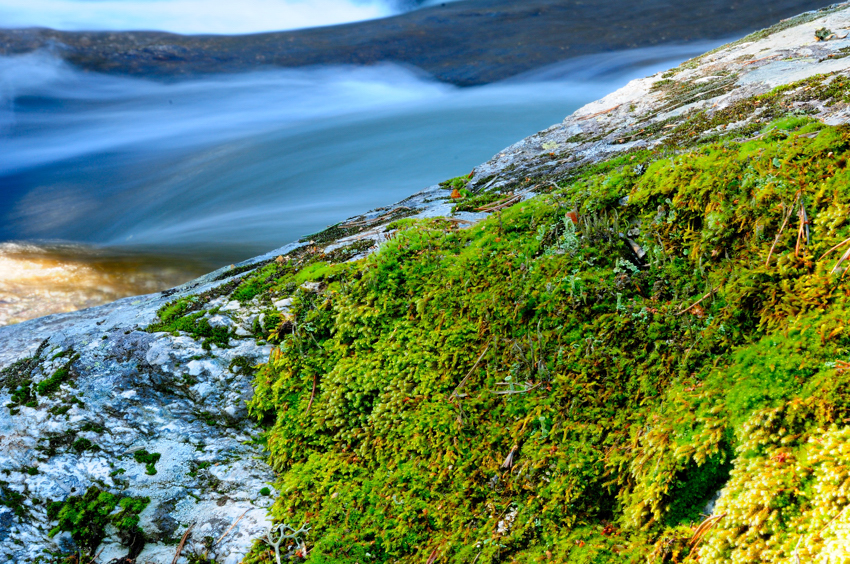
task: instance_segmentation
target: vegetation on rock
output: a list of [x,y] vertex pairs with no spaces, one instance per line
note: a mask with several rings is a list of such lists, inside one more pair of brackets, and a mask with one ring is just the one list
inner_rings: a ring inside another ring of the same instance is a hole
[[96,486],[90,486],[83,496],[72,495],[62,502],[48,502],[48,518],[59,523],[48,534],[52,537],[61,531],[68,531],[78,546],[89,554],[93,554],[105,536],[107,524],[116,528],[125,544],[131,548],[131,558],[140,552],[144,544],[144,537],[139,527],[139,515],[149,503],[149,498],[138,498],[122,497],[102,490]]
[[[313,270],[311,278],[324,281],[318,292],[296,290],[287,329],[271,333],[279,345],[257,374],[251,412],[266,425],[270,460],[280,475],[273,517],[288,524],[310,523],[310,562],[361,562],[632,561],[750,561],[841,556],[836,530],[850,522],[846,511],[850,474],[842,453],[850,447],[846,424],[850,415],[847,318],[850,296],[845,280],[850,185],[847,168],[850,130],[793,115],[765,124],[757,137],[741,142],[726,138],[691,148],[633,152],[578,172],[549,193],[518,204],[468,229],[442,219],[396,221],[397,235],[366,260]],[[279,293],[303,271],[292,271],[267,284],[267,293]],[[258,544],[253,560],[269,560],[268,548]],[[707,504],[722,490],[709,521]]]

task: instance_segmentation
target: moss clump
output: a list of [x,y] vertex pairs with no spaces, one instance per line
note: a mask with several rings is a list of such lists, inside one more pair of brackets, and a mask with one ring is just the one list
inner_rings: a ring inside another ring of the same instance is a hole
[[[138,526],[140,514],[150,502],[149,498],[124,498],[102,490],[96,486],[90,486],[83,496],[71,495],[63,502],[48,502],[47,511],[49,520],[59,522],[48,534],[51,538],[61,531],[70,532],[76,544],[88,554],[93,554],[105,536],[106,526],[110,524],[117,528],[122,539],[130,548],[133,557],[140,552],[144,542],[144,536]],[[120,512],[114,513],[116,507],[120,507]]]
[[375,241],[371,239],[363,239],[341,247],[323,255],[322,260],[332,263],[346,262],[356,256],[367,252],[375,246]]
[[450,179],[439,183],[440,186],[446,189],[451,190],[460,190],[466,187],[469,182],[475,173],[470,173],[469,175],[461,176]]
[[464,197],[456,203],[452,209],[453,213],[462,212],[472,212],[476,211],[480,208],[504,198],[504,195],[496,191],[484,191],[474,195],[470,193],[462,194]]
[[88,451],[96,451],[101,450],[96,444],[92,443],[88,438],[80,437],[74,441],[72,445],[72,449],[78,454]]
[[18,518],[24,518],[28,514],[23,503],[26,499],[24,495],[10,488],[8,482],[0,481],[0,505],[7,507],[13,511]]
[[47,349],[49,341],[45,339],[40,345],[34,355],[17,361],[0,371],[0,387],[7,389],[11,395],[11,400],[6,406],[10,411],[10,415],[15,415],[22,404],[31,408],[37,405],[35,392],[32,388],[32,382],[33,374],[44,360],[42,356]]
[[38,383],[35,387],[38,394],[43,395],[48,395],[53,393],[58,390],[62,383],[66,381],[71,374],[71,365],[81,357],[77,354],[72,354],[71,358],[63,366],[58,369],[48,378]]
[[138,463],[146,465],[146,474],[151,475],[158,474],[155,466],[161,457],[161,453],[150,453],[144,448],[133,453],[134,460]]
[[225,349],[230,346],[230,339],[233,335],[232,329],[225,327],[213,327],[205,317],[206,313],[202,311],[181,316],[181,312],[185,310],[187,303],[192,303],[188,300],[182,299],[169,307],[160,317],[161,322],[150,325],[146,331],[155,332],[163,331],[172,333],[176,335],[180,332],[185,332],[197,340],[202,340],[202,347],[207,350],[211,350],[212,344]]
[[[273,517],[290,524],[310,520],[312,562],[420,562],[432,557],[443,562],[584,562],[679,561],[699,555],[700,562],[769,561],[790,557],[803,532],[819,530],[842,509],[850,479],[844,458],[850,455],[850,363],[850,291],[842,277],[848,263],[837,264],[844,248],[824,257],[826,251],[850,236],[850,130],[792,115],[761,126],[761,136],[743,143],[727,139],[665,153],[640,152],[577,171],[555,191],[515,205],[469,229],[459,230],[444,220],[406,222],[380,252],[337,272],[321,293],[299,293],[292,306],[293,327],[256,375],[251,414],[270,425],[266,436],[271,462],[279,474]],[[690,542],[706,502],[722,487],[717,513],[725,513],[698,545]],[[837,540],[825,538],[799,544],[807,559],[838,554]],[[566,213],[576,213],[578,223],[566,228]]]

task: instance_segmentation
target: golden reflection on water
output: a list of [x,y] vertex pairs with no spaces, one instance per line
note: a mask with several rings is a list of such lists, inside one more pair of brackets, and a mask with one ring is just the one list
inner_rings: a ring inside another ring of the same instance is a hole
[[111,302],[120,298],[160,291],[188,281],[210,270],[208,266],[176,258],[123,254],[111,254],[76,246],[42,246],[14,243],[0,243],[0,326],[60,312],[68,312]]

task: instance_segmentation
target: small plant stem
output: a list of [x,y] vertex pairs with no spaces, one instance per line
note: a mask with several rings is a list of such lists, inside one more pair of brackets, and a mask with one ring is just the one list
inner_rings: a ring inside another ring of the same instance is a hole
[[776,245],[778,242],[793,212],[800,197],[800,194],[798,193],[796,198],[790,209],[786,215],[785,219],[770,249],[765,265],[766,267],[769,263]]
[[712,289],[712,290],[699,299],[699,300],[687,308],[677,313],[676,315],[681,315],[692,309],[698,305],[707,298],[717,291],[717,289]]
[[489,349],[490,344],[488,343],[483,352],[479,356],[474,365],[458,385],[454,391],[449,397],[449,401],[455,398],[459,392],[478,365],[486,353]]
[[223,533],[219,539],[215,541],[212,546],[214,546],[221,542],[227,535],[241,520],[247,513],[251,508],[245,510],[235,522]]

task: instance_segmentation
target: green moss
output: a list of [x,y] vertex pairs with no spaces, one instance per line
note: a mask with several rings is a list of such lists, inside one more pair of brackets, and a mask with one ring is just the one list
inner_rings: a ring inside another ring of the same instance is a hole
[[453,213],[462,212],[473,212],[482,207],[495,202],[506,197],[498,191],[483,191],[475,195],[469,194],[455,204],[452,209]]
[[221,348],[230,348],[230,340],[233,335],[232,330],[226,327],[213,327],[205,317],[205,312],[192,313],[181,317],[174,318],[175,313],[169,312],[166,317],[172,320],[153,324],[148,327],[146,331],[153,332],[164,331],[174,333],[185,332],[197,340],[202,340],[202,347],[210,351],[213,344]]
[[188,475],[192,477],[196,477],[199,471],[203,470],[211,466],[213,463],[206,461],[196,462],[198,461],[191,461],[191,469]]
[[458,190],[465,188],[474,174],[473,172],[468,175],[456,177],[442,182],[441,181],[439,185],[444,188],[451,190],[457,189]]
[[347,261],[358,255],[365,253],[375,246],[375,241],[371,239],[363,239],[341,247],[334,250],[322,256],[322,259],[330,263],[338,263]]
[[[61,531],[70,532],[76,544],[88,554],[93,554],[105,536],[106,526],[110,524],[116,527],[127,545],[131,546],[136,554],[142,550],[139,544],[144,545],[143,535],[138,526],[139,520],[138,516],[151,501],[147,498],[124,498],[102,490],[96,486],[90,486],[83,496],[72,495],[62,502],[48,502],[47,511],[49,520],[59,522],[48,534],[51,538]],[[115,507],[120,507],[120,512],[114,513]]]
[[88,451],[97,451],[101,449],[89,440],[83,437],[82,437],[75,440],[71,446],[74,451],[78,454]]
[[[835,493],[850,475],[837,451],[850,453],[850,371],[843,368],[850,352],[850,291],[841,277],[847,262],[832,273],[843,250],[820,258],[832,246],[850,237],[850,131],[789,114],[779,106],[807,86],[799,85],[747,103],[777,112],[754,139],[693,143],[688,133],[668,153],[637,152],[577,170],[555,191],[515,205],[467,230],[453,230],[441,219],[399,223],[396,236],[366,260],[332,274],[334,282],[317,293],[298,292],[292,304],[293,331],[283,334],[268,363],[258,367],[250,413],[268,426],[265,440],[278,478],[273,518],[290,524],[311,521],[311,562],[422,562],[432,555],[441,562],[604,562],[684,559],[705,502],[721,487],[726,488],[717,510],[728,515],[711,529],[699,549],[701,562],[772,560],[780,549],[791,555],[801,531],[818,530],[842,508]],[[691,115],[680,131],[708,132],[712,116]],[[797,238],[801,201],[810,220],[809,242]],[[317,275],[316,269],[286,274],[273,285]],[[748,530],[748,519],[775,512],[776,520]],[[568,211],[578,214],[576,226],[563,219]],[[722,119],[739,120],[732,108]],[[641,247],[640,259],[626,236]],[[778,480],[772,490],[761,477]]]
[[271,494],[271,490],[267,487],[263,487],[260,491],[260,495],[264,496],[268,496]]
[[12,510],[18,518],[25,518],[27,515],[27,511],[23,503],[26,499],[24,495],[10,488],[8,482],[4,482],[0,481],[0,505],[5,506]]
[[134,451],[133,455],[135,462],[146,465],[146,474],[151,475],[155,475],[157,472],[155,466],[161,457],[161,453],[150,453],[145,449]]
[[43,395],[49,395],[58,390],[62,383],[66,381],[71,374],[71,365],[81,357],[77,354],[73,354],[66,364],[65,364],[54,372],[51,376],[37,384],[35,388],[38,394]]

